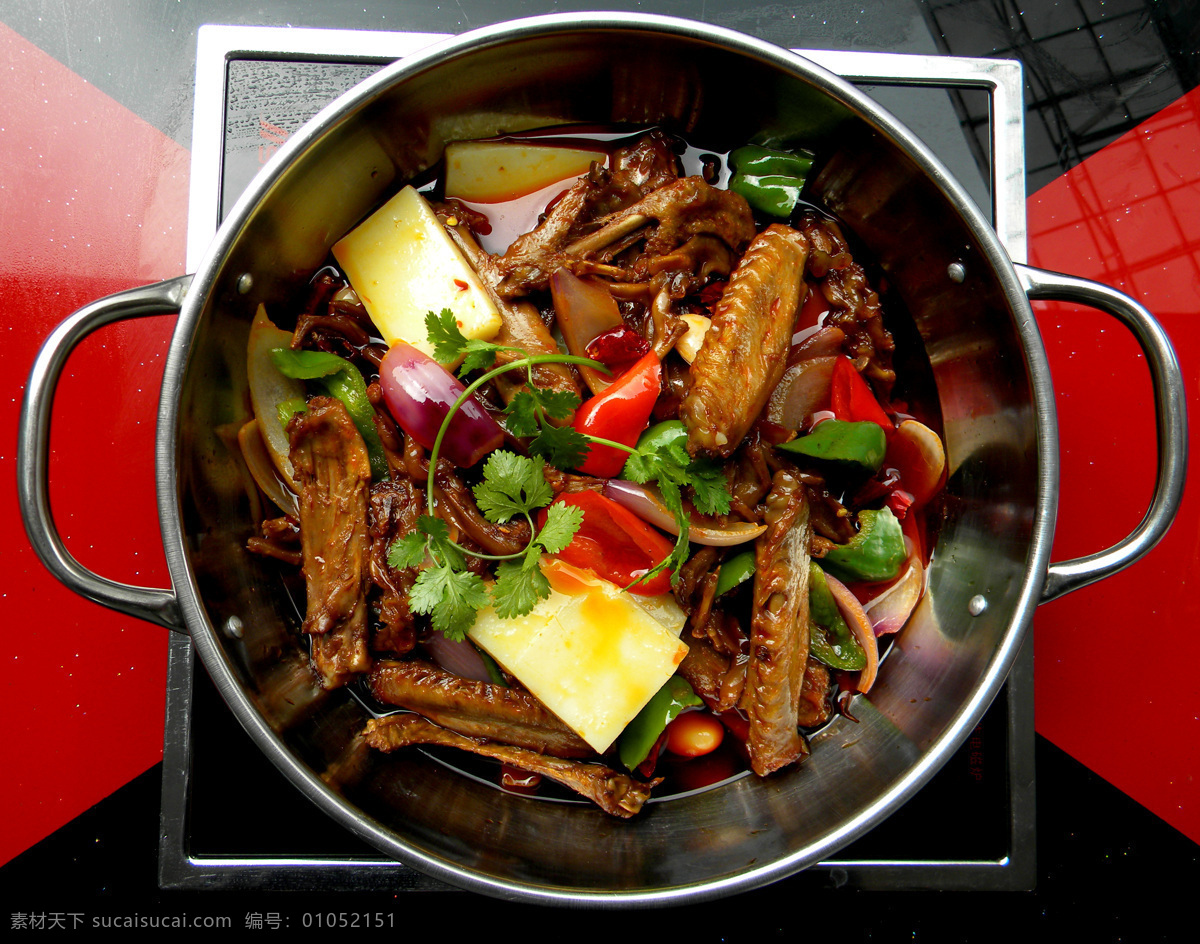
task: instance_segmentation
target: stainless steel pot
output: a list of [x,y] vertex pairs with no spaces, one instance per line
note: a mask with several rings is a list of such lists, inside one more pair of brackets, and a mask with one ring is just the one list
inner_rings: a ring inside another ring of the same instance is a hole
[[[1178,508],[1185,472],[1186,417],[1179,370],[1167,337],[1143,307],[1105,286],[1012,264],[979,210],[923,144],[863,94],[800,56],[724,29],[661,17],[598,14],[543,17],[474,31],[402,60],[346,94],[293,136],[238,202],[194,275],[105,298],[76,312],[49,337],[31,372],[21,423],[19,483],[27,530],[46,567],[75,591],[108,606],[188,634],[225,700],[258,745],[297,787],[335,820],[389,855],[443,880],[483,893],[535,901],[630,906],[714,897],[769,883],[828,856],[892,813],[927,780],[970,732],[1002,684],[1039,603],[1115,572],[1152,548]],[[244,354],[250,321],[259,302],[277,303],[324,261],[331,243],[408,178],[436,162],[447,140],[570,122],[661,124],[716,152],[763,133],[818,149],[821,169],[814,185],[882,266],[914,319],[935,384],[950,463],[947,511],[934,552],[929,592],[882,667],[875,690],[855,703],[856,725],[841,718],[818,736],[807,763],[768,779],[744,778],[718,788],[652,803],[639,819],[618,822],[586,805],[529,800],[448,771],[419,751],[384,757],[363,750],[355,738],[367,714],[345,691],[326,694],[314,688],[296,632],[300,618],[292,594],[273,568],[244,551],[255,523],[252,499],[219,431],[248,417]],[[109,321],[169,310],[180,313],[163,380],[157,443],[158,500],[172,588],[160,591],[115,583],[85,570],[67,553],[50,514],[46,473],[49,409],[62,364],[79,339]],[[1058,489],[1057,430],[1049,372],[1029,298],[1077,300],[1115,315],[1135,333],[1151,369],[1157,409],[1160,471],[1151,508],[1138,528],[1120,544],[1088,558],[1053,565],[1049,558]]]

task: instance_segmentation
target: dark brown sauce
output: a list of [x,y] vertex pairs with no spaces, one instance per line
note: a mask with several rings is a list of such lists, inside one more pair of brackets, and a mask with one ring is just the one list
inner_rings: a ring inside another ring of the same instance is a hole
[[[481,246],[491,254],[502,254],[517,237],[535,228],[542,217],[578,178],[571,177],[555,182],[534,192],[497,202],[480,202],[454,199],[487,221],[487,228],[476,228],[475,234]],[[631,144],[652,129],[621,130],[592,125],[576,125],[523,132],[519,135],[504,135],[482,140],[545,147],[557,147],[593,151],[605,154],[606,165],[616,150]],[[723,185],[728,176],[724,156],[694,147],[673,136],[680,143],[677,152],[684,176],[701,175],[711,184]],[[439,163],[424,176],[418,189],[429,199],[445,199],[444,183],[445,171],[444,163]]]

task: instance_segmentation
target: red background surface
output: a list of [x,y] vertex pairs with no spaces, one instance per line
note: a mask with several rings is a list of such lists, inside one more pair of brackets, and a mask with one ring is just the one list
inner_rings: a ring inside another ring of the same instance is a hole
[[[1037,731],[1194,840],[1200,841],[1200,690],[1194,671],[1200,662],[1200,600],[1196,595],[1200,555],[1200,494],[1190,485],[1171,531],[1150,555],[1120,574],[1040,608],[1035,619],[1035,702]],[[1197,365],[1200,359],[1200,90],[1196,89],[1028,199],[1031,262],[1107,283],[1140,300],[1163,323],[1181,363],[1191,416],[1200,416]],[[1053,558],[1060,560],[1100,550],[1135,527],[1149,503],[1153,483],[1155,440],[1148,368],[1127,331],[1106,315],[1059,304],[1037,307],[1058,399],[1061,449],[1061,498]],[[1188,468],[1200,469],[1193,435]]]
[[[9,639],[0,711],[7,720],[5,776],[0,777],[0,807],[7,811],[0,834],[0,862],[8,860],[161,759],[166,668],[166,631],[85,601],[50,577],[32,551],[20,522],[15,483],[16,431],[25,378],[39,344],[59,321],[90,300],[120,289],[183,273],[189,154],[182,148],[0,23],[0,169],[0,297],[3,301],[3,374],[9,392],[0,403],[0,489],[4,627]],[[67,546],[83,564],[113,579],[153,586],[168,586],[154,495],[153,441],[159,389],[173,318],[117,323],[86,339],[67,364],[55,406],[51,450],[51,501]]]
[[[5,302],[3,362],[11,393],[0,403],[0,501],[15,511],[15,440],[24,377],[40,341],[73,309],[110,291],[183,272],[188,152],[0,24],[0,168],[0,296]],[[6,861],[155,763],[161,757],[166,631],[84,601],[49,577],[30,549],[16,511],[0,516],[8,674],[0,706],[9,721],[7,776],[0,780],[0,802],[9,812],[0,836],[0,862]],[[1040,608],[1035,621],[1037,730],[1193,839],[1200,841],[1196,783],[1200,761],[1197,686],[1190,674],[1200,657],[1194,596],[1200,511],[1191,492],[1171,534],[1150,556],[1121,575]],[[1161,318],[1180,352],[1194,409],[1197,334],[1200,148],[1194,93],[1029,199],[1033,262],[1103,280],[1139,296]],[[57,398],[51,467],[52,501],[69,547],[82,563],[116,580],[166,586],[154,498],[153,443],[158,387],[173,320],[164,318],[117,324],[88,339],[71,359]],[[1154,440],[1146,371],[1134,344],[1113,321],[1095,313],[1038,306],[1058,395],[1064,473],[1055,559],[1088,553],[1116,540],[1137,524],[1150,494]]]

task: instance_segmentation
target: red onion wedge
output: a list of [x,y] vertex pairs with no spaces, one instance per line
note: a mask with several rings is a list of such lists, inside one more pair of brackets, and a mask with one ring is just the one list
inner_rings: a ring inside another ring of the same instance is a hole
[[924,592],[925,574],[919,556],[912,554],[908,559],[900,575],[888,588],[865,604],[864,610],[871,623],[876,637],[896,632],[904,626]]
[[281,510],[295,517],[299,517],[298,497],[284,481],[268,450],[261,432],[258,419],[249,421],[240,428],[237,439],[245,462],[252,476],[259,487]]
[[[550,278],[549,285],[558,324],[570,354],[586,357],[588,345],[599,335],[613,328],[625,326],[616,302],[600,280],[579,278],[565,268],[559,268]],[[613,382],[613,378],[585,365],[580,365],[579,370],[591,392],[598,395]]]
[[790,430],[799,430],[813,413],[829,408],[830,393],[833,368],[838,358],[833,356],[823,356],[803,360],[788,367],[770,396],[766,409],[766,416],[769,421]]
[[907,418],[889,437],[885,463],[899,470],[902,485],[913,497],[913,504],[919,507],[924,505],[940,490],[945,476],[946,460],[943,444],[937,434],[919,421]]
[[875,681],[878,671],[879,658],[877,641],[871,623],[859,601],[845,585],[826,572],[826,581],[844,619],[866,654],[867,662],[866,667],[860,672],[857,686],[857,690],[862,693],[869,691]]
[[482,656],[473,644],[468,640],[452,641],[439,632],[434,632],[422,641],[435,663],[445,670],[463,678],[487,682],[493,681]]
[[[666,508],[659,493],[654,487],[618,479],[610,479],[605,484],[603,494],[627,508],[649,523],[674,535],[678,535],[679,530],[673,513]],[[692,511],[689,515],[691,523],[688,536],[693,543],[710,546],[732,546],[752,541],[766,530],[766,525],[756,525],[746,522],[718,523],[715,519]]]
[[829,325],[815,325],[797,332],[793,336],[787,362],[789,366],[808,360],[820,357],[837,356],[842,353],[845,334],[842,329]]
[[270,355],[273,348],[290,348],[293,333],[277,328],[269,319],[264,308],[261,304],[252,323],[247,348],[247,375],[252,407],[259,422],[259,432],[267,453],[284,481],[293,492],[297,491],[291,462],[289,437],[278,419],[278,404],[293,399],[304,399],[305,387],[302,381],[285,376],[275,364]]
[[[399,341],[392,345],[380,366],[380,382],[386,405],[398,424],[425,449],[432,449],[439,430],[448,412],[465,388],[458,380],[434,360],[405,342]],[[460,468],[470,467],[486,455],[500,447],[504,441],[504,431],[473,395],[465,401],[453,417],[441,444],[440,454]]]

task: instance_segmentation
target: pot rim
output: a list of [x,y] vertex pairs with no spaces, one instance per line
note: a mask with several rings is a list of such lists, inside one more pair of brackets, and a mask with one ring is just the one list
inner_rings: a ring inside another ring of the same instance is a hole
[[[221,695],[255,743],[292,784],[347,830],[389,855],[440,880],[491,896],[549,904],[585,904],[595,907],[643,907],[706,900],[763,886],[808,867],[860,836],[899,807],[930,779],[977,723],[1001,687],[1030,626],[1049,568],[1058,486],[1057,422],[1046,353],[1026,294],[1009,257],[987,219],[929,148],[887,111],[849,83],[796,53],[732,30],[687,19],[649,14],[599,12],[582,14],[551,14],[490,25],[437,43],[389,65],[330,103],[283,144],[234,205],[200,262],[179,315],[165,364],[156,443],[157,494],[164,549],[179,607],[201,660]],[[218,272],[251,214],[283,171],[314,143],[388,86],[449,60],[515,39],[578,31],[655,32],[726,48],[812,82],[889,136],[949,199],[977,240],[1011,308],[1029,376],[1039,457],[1036,496],[1026,567],[1008,628],[980,681],[917,763],[857,815],[798,851],[725,878],[656,890],[600,891],[521,884],[499,880],[419,851],[356,809],[295,758],[246,695],[221,650],[187,559],[178,493],[177,444],[179,440],[182,385],[195,332]]]

